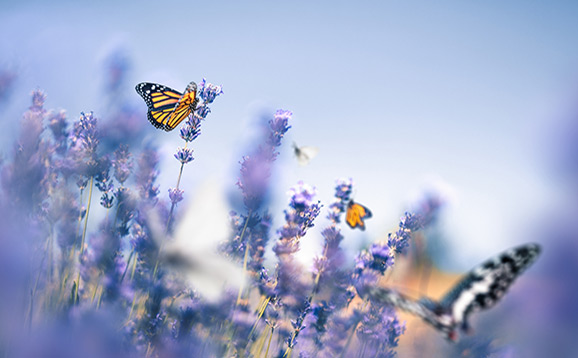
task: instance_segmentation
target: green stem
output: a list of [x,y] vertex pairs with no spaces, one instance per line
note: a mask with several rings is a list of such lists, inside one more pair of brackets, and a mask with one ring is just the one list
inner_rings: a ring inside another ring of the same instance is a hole
[[265,358],[267,358],[271,343],[274,332],[275,327],[271,327],[271,335],[270,335],[267,347],[265,354]]
[[98,277],[97,279],[97,283],[94,289],[93,294],[91,300],[91,305],[94,302],[97,292],[100,287],[100,279],[102,275],[102,272],[100,272]]
[[127,261],[127,263],[120,280],[119,284],[121,284],[123,281],[126,274],[131,263],[131,261],[135,252],[134,248],[131,252]]
[[133,266],[131,270],[131,274],[130,278],[131,282],[134,278],[134,276],[136,269],[138,258],[138,254],[137,252],[133,261]]
[[30,303],[29,312],[28,331],[30,332],[32,328],[32,322],[34,307],[34,293],[32,290],[30,293]]
[[[117,227],[116,226],[118,219],[120,209],[123,204],[123,202],[122,201],[118,201],[116,206],[116,210],[114,219],[113,224],[113,229]],[[124,188],[122,184],[121,185],[118,190],[118,192],[124,191],[123,190]]]
[[81,189],[80,187],[79,200],[79,205],[80,209],[78,217],[77,225],[76,234],[79,234],[80,229],[82,220],[82,208],[84,187],[82,187]]
[[[166,230],[167,234],[169,231],[170,225],[172,218],[173,213],[176,206],[176,202],[172,202],[170,210],[169,215],[167,222],[167,226]],[[183,170],[185,163],[181,163],[181,165],[180,169],[176,186],[176,190],[179,190],[180,183],[182,176]],[[187,146],[188,142],[185,142],[185,148],[187,148]]]
[[54,256],[54,252],[53,248],[54,244],[53,242],[54,238],[54,227],[52,223],[50,225],[50,231],[48,239],[47,249],[48,255],[48,261],[49,259],[47,272],[48,280],[48,284],[51,285],[54,273],[53,268]]
[[[237,306],[239,304],[241,300],[244,287],[244,282],[246,277],[247,267],[249,252],[249,244],[247,241],[245,244],[245,249],[243,265],[243,279],[240,286],[236,303]],[[245,222],[244,226],[241,233],[239,241],[243,243],[244,234],[245,234],[248,224],[249,221],[252,214],[252,211],[250,210],[246,219]]]
[[127,322],[129,322],[132,316],[136,302],[137,297],[137,293],[135,291],[133,298],[133,299],[129,313],[127,320]]
[[[84,224],[81,242],[79,257],[79,262],[80,264],[81,257],[84,251],[84,245],[86,236],[88,219],[89,214],[90,210],[92,195],[94,177],[90,177],[90,187],[88,197],[87,207]],[[80,283],[80,268],[77,274],[77,277],[74,295],[74,302],[77,303],[79,297],[78,295]]]
[[84,224],[81,242],[80,252],[80,256],[83,254],[84,250],[84,246],[87,228],[87,225],[88,219],[91,203],[93,184],[93,177],[91,177],[90,180],[90,187],[88,196],[87,209],[86,211]]
[[268,297],[262,296],[263,297],[258,309],[257,312],[258,315],[256,320],[252,327],[247,339],[249,343],[256,328],[266,309],[272,297]]

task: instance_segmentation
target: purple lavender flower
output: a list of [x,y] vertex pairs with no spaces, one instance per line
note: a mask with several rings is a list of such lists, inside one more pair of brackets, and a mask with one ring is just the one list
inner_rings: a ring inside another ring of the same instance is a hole
[[211,111],[211,109],[204,103],[203,103],[197,107],[193,116],[194,119],[198,121],[199,120],[205,119],[207,116]]
[[[350,296],[347,292],[347,288],[350,284],[350,275],[344,267],[345,263],[345,255],[339,245],[343,239],[339,225],[341,215],[345,212],[347,203],[350,199],[353,184],[351,179],[338,179],[336,182],[334,201],[329,205],[327,217],[331,223],[321,233],[325,240],[323,255],[316,258],[316,270],[315,275],[317,275],[318,285],[314,290],[317,291],[324,291],[325,296],[329,295],[331,302],[331,307],[340,308],[350,300]],[[319,342],[321,337],[316,337]]]
[[271,158],[270,154],[260,149],[255,155],[243,157],[241,164],[240,177],[237,182],[237,186],[241,189],[245,206],[250,212],[254,212],[258,210],[266,199],[267,197],[269,177],[270,177],[271,164],[274,158]]
[[77,224],[80,209],[75,197],[66,185],[63,185],[66,183],[59,182],[52,190],[50,205],[48,209],[47,217],[49,221],[54,223],[54,229],[58,240],[58,244],[62,250],[67,251],[77,242],[78,229]]
[[299,317],[292,323],[293,329],[286,341],[288,350],[293,349],[300,331],[304,328],[303,323],[310,309],[311,297],[306,293],[312,290],[298,278],[301,274],[301,268],[294,262],[293,254],[299,250],[299,241],[313,225],[314,219],[318,216],[321,206],[319,202],[314,202],[315,189],[300,181],[296,186],[290,189],[291,196],[289,207],[285,212],[286,222],[282,228],[277,231],[280,237],[273,249],[279,260],[277,271],[277,284],[275,290],[277,300],[282,300],[284,309],[292,315]]
[[200,127],[200,121],[196,116],[192,116],[187,120],[185,125],[180,128],[180,134],[181,138],[187,142],[191,142],[199,136],[201,132]]
[[419,217],[413,214],[406,212],[400,220],[399,226],[397,231],[393,233],[388,233],[388,246],[394,249],[396,253],[405,254],[407,247],[409,247],[409,241],[412,232],[421,229],[423,225]]
[[335,223],[340,223],[340,216],[346,211],[347,205],[351,199],[351,195],[352,191],[353,183],[352,179],[339,179],[336,181],[335,194],[335,199],[329,206],[328,219]]
[[154,205],[158,199],[159,190],[158,185],[155,184],[159,173],[157,167],[160,160],[157,151],[150,147],[146,147],[142,152],[137,162],[137,170],[135,174],[135,178],[140,195],[143,200]]
[[290,111],[278,109],[274,115],[274,119],[269,121],[269,125],[271,130],[268,140],[268,144],[274,147],[278,147],[281,143],[281,141],[284,135],[290,127],[288,123],[292,116],[292,112]]
[[111,195],[107,192],[106,192],[101,196],[100,203],[103,207],[104,207],[108,209],[112,208],[114,199],[114,196]]
[[265,145],[260,145],[253,154],[243,157],[241,163],[241,175],[237,182],[238,187],[241,189],[245,206],[250,213],[258,211],[266,200],[269,186],[269,178],[271,174],[271,167],[277,156],[276,148],[279,146],[284,135],[290,127],[287,125],[292,113],[288,111],[277,110],[274,119],[269,121],[269,125],[266,134],[266,141]]
[[394,357],[395,355],[393,348],[397,347],[399,336],[405,332],[405,325],[400,323],[392,307],[384,306],[379,307],[371,305],[367,314],[365,314],[357,330],[357,336],[360,340],[364,349],[365,354],[374,357]]
[[101,159],[103,165],[99,167],[100,171],[96,173],[94,178],[96,187],[102,192],[108,192],[112,190],[114,186],[110,176],[110,161],[105,157]]
[[204,102],[209,104],[212,103],[217,96],[223,93],[222,88],[223,87],[219,86],[209,83],[203,78],[203,79],[200,84],[199,92],[199,96],[203,99]]
[[194,159],[192,155],[193,151],[192,149],[186,147],[182,148],[180,146],[177,152],[174,156],[175,158],[183,164],[185,164],[190,162]]
[[320,212],[321,206],[319,202],[314,203],[313,200],[316,190],[300,181],[297,185],[290,190],[291,198],[289,205],[291,209],[285,210],[285,215],[286,223],[278,232],[280,238],[274,248],[274,252],[278,255],[292,254],[298,251],[300,238],[304,236],[307,230],[313,226],[313,222]]
[[61,155],[66,151],[68,146],[67,142],[69,134],[67,130],[66,112],[62,110],[55,113],[50,113],[48,120],[48,127],[52,133],[54,139],[56,143],[56,152]]
[[92,111],[88,114],[81,112],[81,116],[78,122],[75,123],[73,135],[74,135],[72,140],[74,145],[78,144],[82,145],[87,152],[92,153],[96,151],[96,148],[99,142],[99,139],[97,133],[97,120]]
[[324,338],[323,350],[317,355],[322,358],[337,357],[341,355],[345,357],[348,355],[344,351],[348,341],[350,340],[351,330],[355,328],[362,318],[362,313],[356,309],[350,314],[344,312],[334,315],[332,320],[328,324],[327,333]]
[[48,170],[47,165],[50,161],[50,147],[42,138],[44,128],[43,123],[46,112],[43,107],[45,96],[43,92],[37,90],[32,93],[32,106],[25,112],[21,122],[21,131],[14,153],[12,162],[2,168],[2,184],[5,194],[5,198],[18,207],[31,209],[35,212],[41,209],[41,204],[48,189]]
[[[392,240],[388,240],[388,242],[381,242],[373,243],[368,250],[361,251],[357,256],[355,260],[355,270],[357,274],[361,274],[366,270],[372,270],[377,272],[382,275],[384,274],[386,270],[394,265],[394,255],[396,251],[396,247],[390,245]],[[397,237],[396,235],[390,235],[389,238]],[[400,244],[397,240],[395,243]]]
[[88,178],[93,177],[106,169],[102,167],[109,166],[108,160],[101,158],[97,152],[98,145],[100,141],[100,134],[97,128],[97,119],[92,112],[87,114],[82,112],[79,121],[74,124],[74,128],[71,137],[71,147],[69,153],[68,160],[71,161],[68,166],[70,171],[78,176]]
[[114,170],[114,175],[115,179],[119,182],[121,187],[130,175],[133,167],[132,156],[128,149],[128,146],[124,145],[120,145],[118,149],[113,153],[113,159],[111,163]]
[[296,320],[291,320],[291,324],[293,328],[293,334],[286,339],[286,344],[289,349],[293,349],[297,343],[297,338],[302,330],[306,328],[306,325],[304,325],[304,321],[307,315],[311,310],[310,303],[311,302],[307,300],[304,305],[299,315]]
[[114,195],[117,201],[117,211],[115,215],[115,220],[117,224],[116,229],[119,235],[123,236],[128,235],[129,231],[129,222],[133,217],[138,203],[135,197],[131,193],[130,189],[122,186],[117,188]]
[[177,188],[168,188],[169,196],[171,203],[176,204],[181,201],[183,200],[183,195],[184,191]]
[[415,212],[415,216],[420,220],[422,227],[427,227],[431,225],[437,221],[439,215],[443,208],[446,204],[446,197],[445,199],[441,192],[433,191],[426,191],[418,202],[414,206],[412,210]]
[[30,108],[31,111],[36,112],[40,112],[45,113],[45,111],[43,107],[46,99],[46,95],[41,91],[40,90],[36,90],[32,92],[32,104]]

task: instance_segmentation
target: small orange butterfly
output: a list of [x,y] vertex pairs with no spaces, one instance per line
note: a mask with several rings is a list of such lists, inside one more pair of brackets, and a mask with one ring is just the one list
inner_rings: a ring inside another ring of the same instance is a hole
[[190,82],[183,94],[166,86],[154,83],[144,82],[138,84],[135,88],[137,92],[144,100],[148,107],[147,118],[156,127],[166,131],[170,131],[177,127],[189,114],[195,110],[198,100],[196,97],[197,86],[194,82]]
[[348,225],[352,228],[356,228],[357,227],[361,229],[361,230],[365,230],[365,226],[364,219],[372,217],[371,211],[366,207],[358,203],[356,203],[352,200],[350,200],[347,207],[346,217],[346,221]]

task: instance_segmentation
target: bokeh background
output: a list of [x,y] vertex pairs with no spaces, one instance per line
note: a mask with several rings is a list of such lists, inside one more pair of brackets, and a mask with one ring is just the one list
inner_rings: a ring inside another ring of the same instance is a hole
[[[82,111],[94,111],[96,116],[115,123],[107,115],[120,109],[140,114],[129,122],[115,124],[124,130],[144,131],[144,141],[158,144],[166,154],[160,178],[162,194],[172,185],[178,170],[171,153],[182,142],[176,133],[160,133],[146,122],[146,106],[133,87],[141,81],[159,82],[182,91],[189,81],[207,80],[222,85],[224,90],[195,145],[195,168],[184,173],[182,188],[193,192],[208,181],[218,183],[226,191],[234,191],[239,159],[252,140],[261,119],[280,107],[294,112],[293,122],[275,174],[274,206],[279,223],[287,198],[284,191],[301,179],[317,188],[321,202],[329,203],[336,177],[352,177],[355,183],[355,199],[373,210],[366,232],[349,233],[344,244],[353,252],[386,235],[396,224],[400,215],[429,193],[439,195],[445,202],[429,252],[438,268],[458,273],[518,242],[538,241],[545,253],[528,275],[537,283],[529,292],[531,313],[556,304],[567,325],[556,318],[536,318],[537,330],[549,321],[547,330],[557,337],[577,334],[570,288],[576,270],[578,142],[578,3],[574,1],[363,1],[275,1],[121,1],[0,1],[0,151],[10,153],[18,128],[17,122],[29,104],[29,92],[38,87],[47,93],[47,108],[64,108],[72,119]],[[289,142],[319,147],[319,155],[306,167],[297,166]],[[305,264],[320,250],[321,237],[316,236],[303,242],[302,259]],[[113,92],[110,82],[120,73],[124,78]]]

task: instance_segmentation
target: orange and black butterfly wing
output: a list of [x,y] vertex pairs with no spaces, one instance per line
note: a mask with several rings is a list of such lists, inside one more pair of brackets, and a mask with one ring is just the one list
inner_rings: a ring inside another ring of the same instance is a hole
[[346,217],[346,221],[348,225],[352,228],[360,228],[361,230],[365,230],[365,226],[364,219],[372,217],[371,211],[366,207],[360,204],[350,201],[347,208]]
[[153,83],[143,82],[136,86],[137,93],[144,99],[148,107],[147,119],[156,127],[166,131],[170,131],[177,127],[192,111],[196,102],[196,84],[191,83],[183,94],[175,90],[163,85]]

